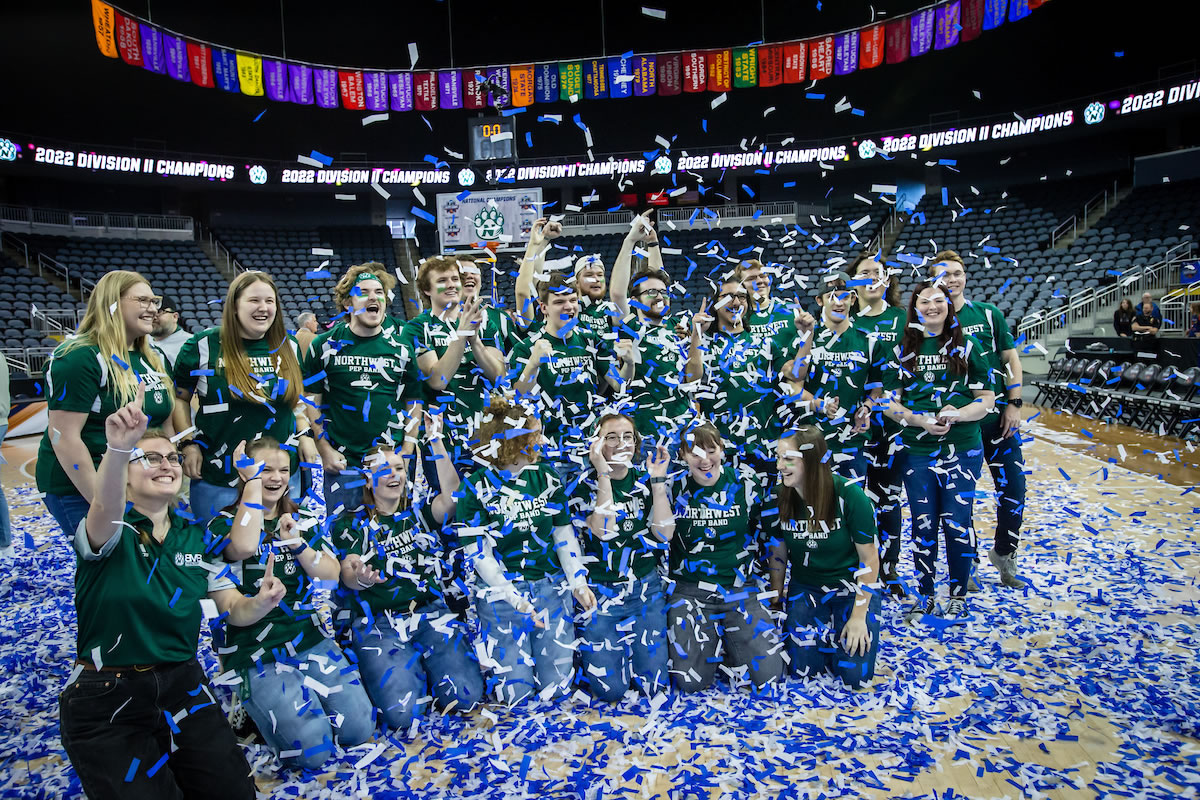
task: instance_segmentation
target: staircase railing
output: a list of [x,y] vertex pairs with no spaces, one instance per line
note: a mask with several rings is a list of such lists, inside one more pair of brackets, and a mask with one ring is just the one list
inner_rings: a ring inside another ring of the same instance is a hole
[[1054,248],[1058,246],[1059,242],[1070,235],[1072,242],[1088,227],[1090,216],[1097,208],[1102,208],[1101,218],[1115,203],[1116,197],[1120,189],[1119,179],[1114,179],[1112,186],[1099,191],[1084,203],[1080,212],[1072,215],[1058,224],[1051,234],[1050,247]]
[[51,334],[64,336],[73,332],[78,328],[79,314],[75,309],[57,308],[39,308],[36,304],[30,303],[30,320],[32,328]]
[[[216,254],[217,261],[225,263],[225,271],[235,275],[245,271],[245,267],[237,260],[210,229],[204,226],[197,220],[194,226],[197,242],[207,242]],[[220,268],[220,263],[216,264]]]

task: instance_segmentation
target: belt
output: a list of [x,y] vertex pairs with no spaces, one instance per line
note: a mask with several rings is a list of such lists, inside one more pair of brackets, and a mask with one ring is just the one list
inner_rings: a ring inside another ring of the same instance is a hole
[[97,668],[93,662],[80,659],[76,659],[75,665],[84,668],[84,671],[100,672],[105,673],[117,673],[131,671],[140,673],[153,671],[162,667],[169,666],[174,666],[169,664],[143,665],[122,665],[118,666],[106,665]]

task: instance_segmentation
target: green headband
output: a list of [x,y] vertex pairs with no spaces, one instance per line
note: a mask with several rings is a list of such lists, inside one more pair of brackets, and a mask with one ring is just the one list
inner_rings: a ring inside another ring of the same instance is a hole
[[357,274],[353,280],[352,285],[357,285],[366,280],[375,280],[382,283],[382,280],[374,273],[364,271]]

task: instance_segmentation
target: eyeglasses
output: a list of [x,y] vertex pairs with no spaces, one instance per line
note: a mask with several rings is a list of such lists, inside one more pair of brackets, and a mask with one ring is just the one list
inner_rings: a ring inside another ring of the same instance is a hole
[[749,296],[747,292],[740,292],[736,293],[726,293],[718,296],[718,300],[728,298],[745,301]]
[[161,465],[164,459],[170,464],[177,467],[183,463],[183,457],[180,453],[176,452],[165,454],[154,452],[145,452],[140,456],[138,460],[143,460],[151,467],[156,467]]
[[634,444],[636,441],[634,433],[617,434],[614,433],[603,436],[603,443],[609,446],[617,446],[621,444]]
[[669,290],[663,289],[647,289],[638,293],[639,296],[642,296],[654,298],[666,298],[670,296]]
[[145,310],[151,308],[158,309],[162,307],[163,298],[160,296],[139,296],[135,297],[124,298],[137,303]]

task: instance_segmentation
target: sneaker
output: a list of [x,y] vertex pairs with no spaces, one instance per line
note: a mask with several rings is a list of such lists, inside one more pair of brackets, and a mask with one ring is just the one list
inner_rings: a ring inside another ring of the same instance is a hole
[[1010,588],[1020,589],[1026,587],[1026,582],[1018,575],[1017,556],[1015,552],[1007,556],[1002,556],[994,549],[988,553],[989,560],[997,569],[1000,573],[1003,585]]
[[3,548],[0,548],[0,561],[14,560],[16,557],[15,545],[11,544]]
[[889,597],[899,600],[905,599],[907,595],[904,585],[898,576],[895,564],[886,563],[882,566],[881,573],[881,578]]
[[968,580],[967,587],[968,593],[978,593],[982,591],[982,587],[978,582],[976,578],[977,570],[978,569],[977,564],[974,564],[972,568],[972,572]]
[[936,614],[936,603],[934,597],[924,599],[919,598],[906,614],[905,620],[908,624],[913,625],[917,624],[924,616]]
[[942,616],[946,619],[960,619],[967,616],[967,602],[965,597],[951,597],[947,602],[944,612]]

